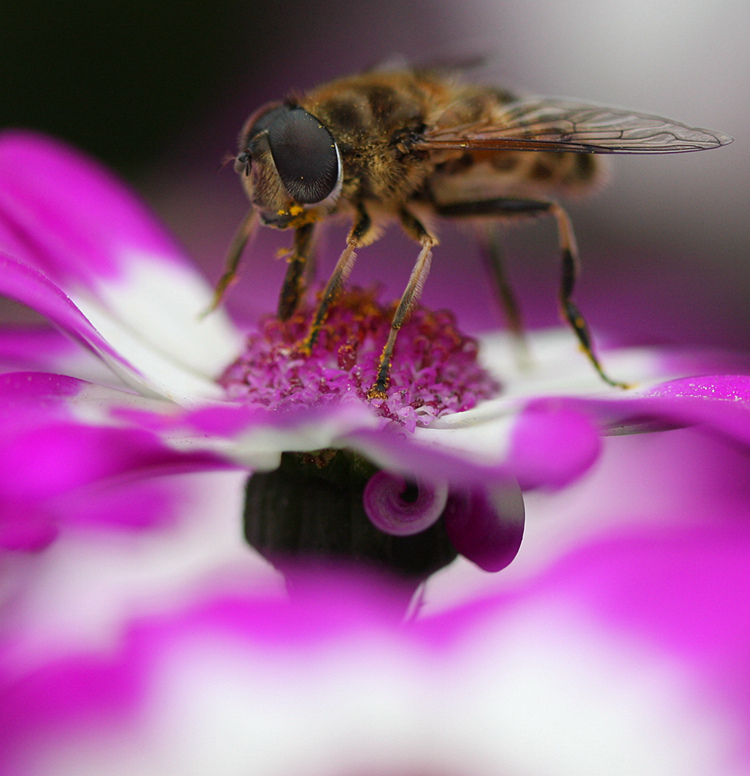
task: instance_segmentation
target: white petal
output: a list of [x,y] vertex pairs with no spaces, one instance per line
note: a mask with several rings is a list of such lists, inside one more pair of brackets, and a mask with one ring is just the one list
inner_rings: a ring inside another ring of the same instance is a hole
[[223,311],[219,309],[206,316],[201,315],[209,308],[212,297],[211,289],[194,271],[177,262],[157,261],[153,257],[131,253],[121,264],[125,275],[98,285],[97,292],[103,299],[103,306],[123,327],[130,330],[164,357],[204,377],[214,378],[239,354],[242,338]]

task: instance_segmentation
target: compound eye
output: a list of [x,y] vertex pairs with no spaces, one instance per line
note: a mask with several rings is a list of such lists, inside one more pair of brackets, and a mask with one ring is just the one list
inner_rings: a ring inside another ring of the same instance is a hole
[[253,139],[262,132],[268,130],[271,125],[276,121],[278,117],[287,113],[291,108],[287,105],[271,105],[258,111],[250,120],[252,122],[244,137],[244,144],[247,148]]
[[273,118],[268,129],[268,141],[278,173],[286,189],[295,201],[305,204],[314,204],[326,199],[335,189],[339,179],[339,158],[334,139],[327,128],[316,118],[302,108],[285,106],[273,112]]

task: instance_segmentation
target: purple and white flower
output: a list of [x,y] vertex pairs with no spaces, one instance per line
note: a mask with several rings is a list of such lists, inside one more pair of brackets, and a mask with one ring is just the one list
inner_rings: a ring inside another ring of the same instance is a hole
[[[452,544],[482,567],[493,571],[508,564],[519,547],[524,521],[519,489],[560,488],[576,480],[598,459],[603,433],[699,424],[747,445],[750,430],[745,418],[748,378],[707,378],[663,384],[677,369],[716,370],[709,357],[685,356],[679,365],[665,353],[629,350],[606,353],[609,371],[641,380],[641,389],[624,392],[605,390],[566,334],[542,334],[532,337],[532,356],[537,364],[528,375],[519,369],[503,336],[483,338],[483,370],[473,362],[476,348],[449,320],[428,312],[416,314],[398,343],[403,351],[394,368],[394,385],[387,401],[369,403],[359,394],[375,349],[338,353],[338,363],[330,364],[332,333],[326,333],[301,378],[292,348],[278,349],[279,332],[270,325],[243,350],[243,336],[221,311],[204,318],[212,293],[180,251],[135,198],[98,165],[54,141],[28,133],[7,132],[0,141],[0,291],[38,311],[83,348],[73,352],[51,332],[3,331],[2,422],[4,451],[2,545],[35,549],[51,539],[65,514],[81,514],[80,505],[130,480],[154,479],[163,473],[223,469],[258,471],[275,469],[286,451],[351,450],[393,477],[379,477],[369,496],[390,485],[385,497],[364,499],[377,525],[393,535],[420,532],[444,513]],[[437,497],[399,506],[391,513],[378,515],[403,489],[405,480],[420,482]],[[442,346],[438,332],[450,330],[459,347]],[[344,317],[331,325],[345,331],[363,320]],[[149,521],[147,514],[113,520]],[[451,372],[448,356],[458,359]]]
[[[0,773],[4,776],[240,773],[381,776],[521,773],[536,775],[740,776],[750,771],[748,560],[750,556],[750,382],[743,357],[628,349],[606,352],[607,370],[641,385],[625,393],[604,387],[564,331],[531,335],[532,370],[521,371],[504,336],[481,337],[482,374],[473,361],[458,370],[471,390],[484,386],[468,404],[451,394],[439,405],[440,385],[433,373],[393,391],[386,405],[369,404],[356,392],[367,353],[332,359],[353,376],[350,389],[331,365],[331,350],[311,362],[325,393],[287,391],[283,379],[300,379],[299,367],[255,332],[251,343],[221,311],[201,319],[212,292],[141,205],[100,167],[53,141],[23,132],[0,135],[0,291],[43,314],[59,329],[12,327],[0,329]],[[408,621],[402,619],[403,591],[350,568],[312,571],[290,598],[239,537],[247,473],[274,472],[285,453],[353,452],[374,466],[362,496],[380,529],[397,537],[442,515],[453,546],[465,557],[434,576]],[[528,536],[502,576],[477,575],[471,562],[490,571],[507,565],[518,551],[525,517]],[[398,499],[406,481],[418,482],[416,499]]]

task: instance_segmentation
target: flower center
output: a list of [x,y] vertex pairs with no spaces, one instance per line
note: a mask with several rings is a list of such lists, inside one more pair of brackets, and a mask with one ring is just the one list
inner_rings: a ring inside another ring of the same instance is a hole
[[300,405],[313,406],[355,398],[369,402],[382,416],[411,428],[428,425],[433,418],[472,408],[481,400],[495,396],[501,386],[477,363],[478,342],[458,331],[453,313],[445,310],[433,311],[417,305],[398,333],[391,369],[391,382],[387,399],[367,399],[367,393],[376,381],[379,358],[389,333],[395,305],[385,308],[378,303],[375,289],[352,288],[343,292],[330,311],[309,356],[301,352],[300,345],[308,334],[315,306],[302,306],[286,322],[270,316],[261,320],[259,330],[248,337],[245,351],[218,379],[230,399],[278,409]]

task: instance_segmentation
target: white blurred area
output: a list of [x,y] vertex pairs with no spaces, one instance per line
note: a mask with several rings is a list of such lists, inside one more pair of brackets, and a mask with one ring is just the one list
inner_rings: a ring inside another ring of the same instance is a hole
[[742,0],[638,0],[629,3],[539,0],[530,3],[469,0],[462,5],[460,25],[475,32],[474,47],[498,53],[491,72],[534,93],[567,96],[664,115],[696,126],[720,129],[736,139],[732,146],[711,152],[679,156],[632,157],[617,160],[610,189],[595,206],[598,220],[606,222],[606,232],[629,239],[637,229],[639,240],[647,237],[701,253],[705,261],[735,260],[746,281],[750,276],[740,255],[749,242],[748,203],[750,192],[750,104],[746,96],[750,81],[750,6]]

